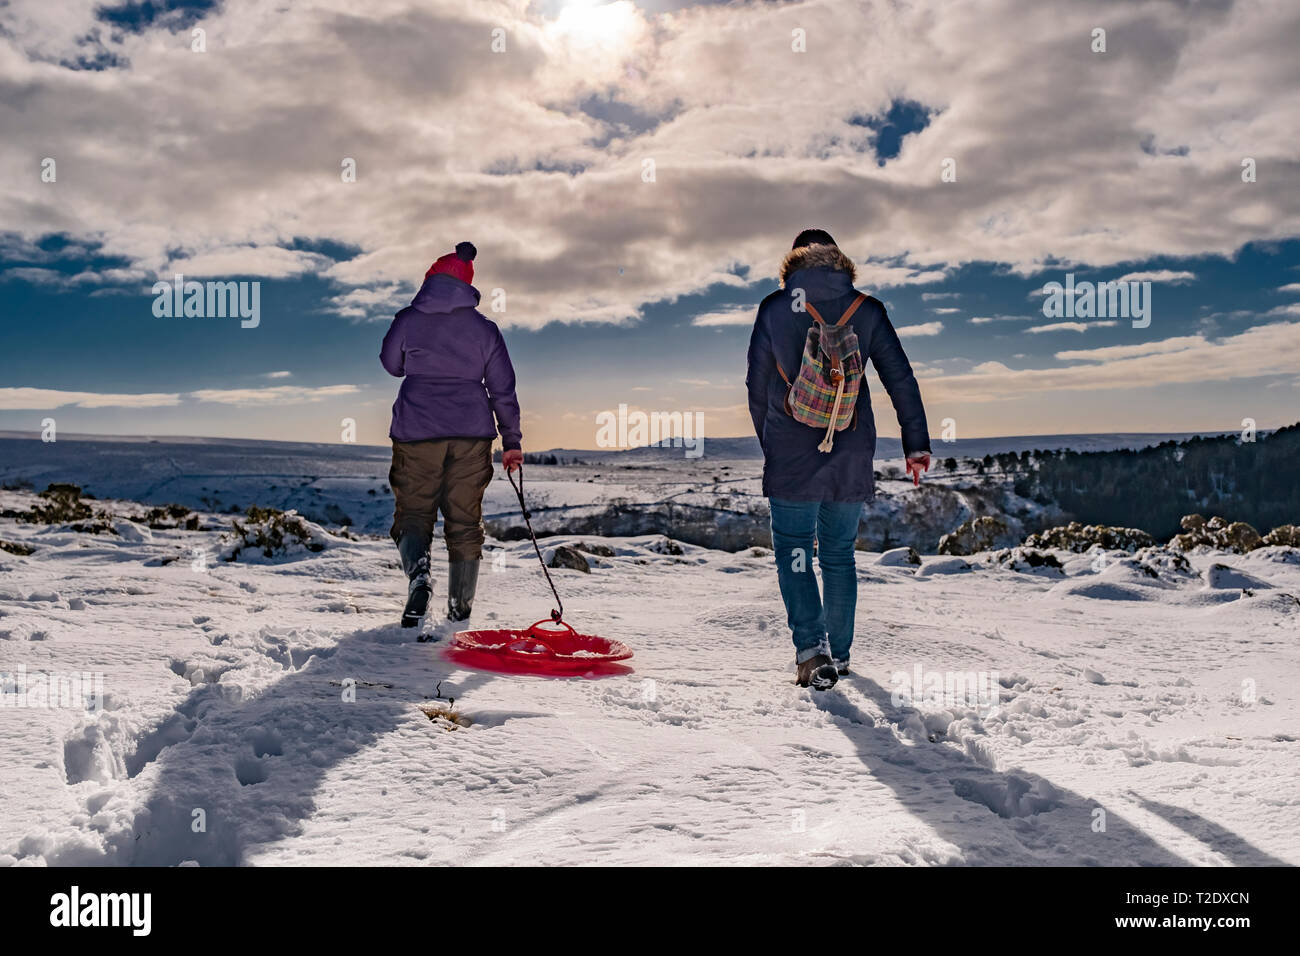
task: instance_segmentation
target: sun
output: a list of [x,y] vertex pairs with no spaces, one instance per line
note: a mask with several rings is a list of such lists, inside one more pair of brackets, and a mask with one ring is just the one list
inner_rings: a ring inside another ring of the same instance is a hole
[[636,33],[638,14],[634,3],[629,0],[615,0],[611,3],[604,0],[568,0],[551,26],[554,31],[571,41],[583,44],[618,45]]

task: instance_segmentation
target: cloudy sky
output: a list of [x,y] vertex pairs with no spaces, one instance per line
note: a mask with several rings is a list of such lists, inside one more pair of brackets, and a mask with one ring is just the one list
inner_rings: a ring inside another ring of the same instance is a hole
[[[1300,421],[1300,4],[1218,0],[1119,2],[821,0],[719,3],[486,0],[189,0],[8,0],[0,15],[0,429],[36,430],[50,416],[63,432],[189,434],[338,441],[341,418],[356,418],[359,441],[383,444],[396,383],[378,366],[378,341],[433,259],[466,238],[478,245],[477,280],[488,315],[503,326],[519,374],[526,447],[593,447],[597,412],[624,404],[649,410],[703,412],[711,436],[748,434],[743,381],[749,325],[797,231],[825,227],[859,264],[859,286],[885,301],[915,365],[933,425],[952,417],[960,435],[1231,429],[1251,417],[1263,428]],[[238,319],[155,317],[152,285],[179,273],[196,280],[260,280],[261,324],[241,329]],[[1151,281],[1151,320],[1046,317],[1040,289],[1070,273],[1079,281]],[[879,383],[874,384],[882,434],[898,434]]]

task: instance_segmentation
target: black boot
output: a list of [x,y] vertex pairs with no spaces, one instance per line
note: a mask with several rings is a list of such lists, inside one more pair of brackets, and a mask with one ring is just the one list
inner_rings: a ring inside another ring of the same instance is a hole
[[431,594],[431,586],[429,576],[429,559],[427,554],[413,561],[409,577],[408,598],[402,615],[401,626],[405,628],[418,627],[425,613]]
[[480,561],[475,559],[466,561],[452,561],[449,566],[447,619],[454,622],[464,621],[470,617],[476,589]]
[[396,541],[397,547],[403,570],[410,580],[420,573],[428,577],[430,566],[429,561],[431,537],[406,529]]

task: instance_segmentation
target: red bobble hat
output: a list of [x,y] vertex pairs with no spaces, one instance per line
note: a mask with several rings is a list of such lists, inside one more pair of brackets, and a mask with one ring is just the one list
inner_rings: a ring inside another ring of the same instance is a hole
[[476,246],[469,242],[461,242],[455,247],[455,251],[442,256],[434,262],[426,273],[425,278],[437,274],[448,274],[468,284],[472,283],[474,274],[473,261],[477,254]]

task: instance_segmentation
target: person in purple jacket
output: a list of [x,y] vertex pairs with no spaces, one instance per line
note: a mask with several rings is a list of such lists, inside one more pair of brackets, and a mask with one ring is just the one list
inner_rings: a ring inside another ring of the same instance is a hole
[[409,583],[402,627],[419,626],[431,595],[430,551],[437,514],[442,514],[449,559],[447,618],[462,622],[471,614],[483,544],[482,497],[492,477],[492,445],[499,430],[503,446],[502,464],[511,471],[522,465],[520,414],[513,367],[500,329],[476,309],[481,293],[471,285],[476,247],[463,241],[432,264],[411,304],[397,313],[382,343],[381,362],[391,375],[403,378],[392,416],[393,461],[389,476],[396,503],[392,531]]

